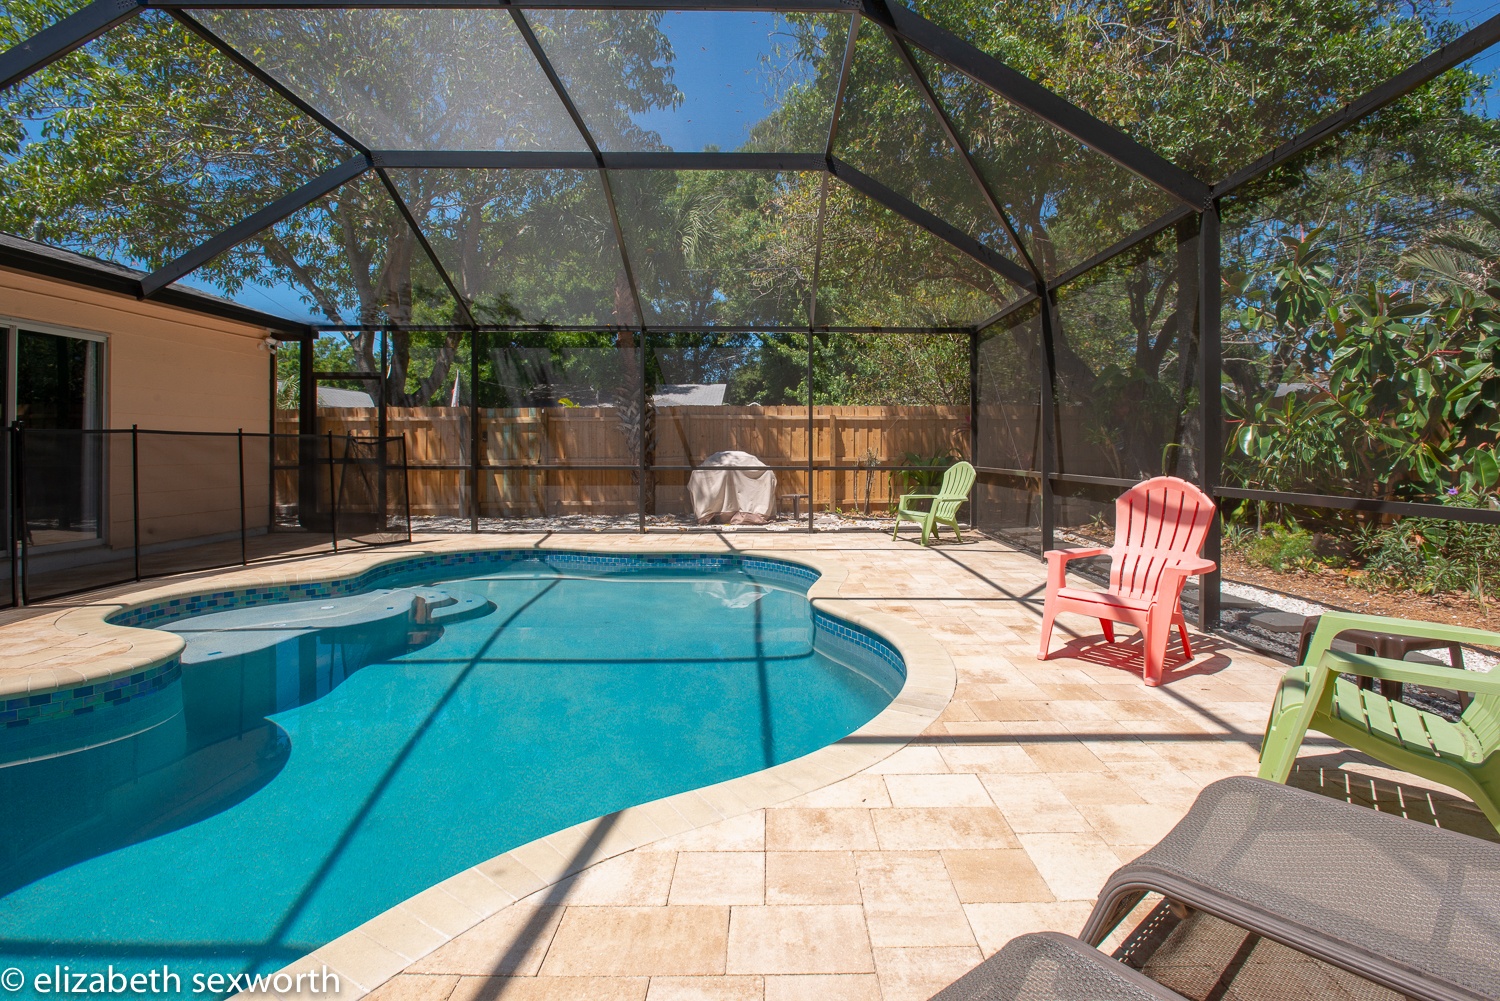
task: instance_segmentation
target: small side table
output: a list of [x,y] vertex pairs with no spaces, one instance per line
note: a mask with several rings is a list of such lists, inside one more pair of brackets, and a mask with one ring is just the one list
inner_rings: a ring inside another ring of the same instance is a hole
[[[1361,630],[1345,630],[1337,636],[1353,645],[1357,653],[1395,660],[1404,660],[1409,652],[1447,647],[1450,653],[1452,667],[1457,670],[1464,670],[1462,647],[1458,643]],[[1401,701],[1403,689],[1402,682],[1361,678],[1360,686],[1372,690],[1378,683],[1380,694],[1394,701]],[[1302,626],[1298,652],[1298,663],[1304,662],[1313,636],[1321,617],[1316,615],[1308,617]],[[1460,692],[1460,703],[1466,707],[1471,695]]]
[[800,520],[801,516],[801,504],[804,500],[808,500],[810,495],[807,493],[792,493],[779,495],[778,500],[782,502],[789,500],[792,502],[794,509],[794,518]]

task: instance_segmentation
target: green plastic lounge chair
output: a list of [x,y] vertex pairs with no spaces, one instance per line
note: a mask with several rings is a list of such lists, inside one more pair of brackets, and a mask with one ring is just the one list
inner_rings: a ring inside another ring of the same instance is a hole
[[[1096,947],[1148,892],[1164,895],[1167,912],[1182,922],[1162,966],[1181,966],[1225,941],[1202,914],[1417,1001],[1478,1001],[1500,997],[1500,845],[1314,793],[1247,777],[1235,777],[1208,784],[1184,818],[1156,845],[1109,877],[1079,938]],[[1218,991],[1213,997],[1392,997],[1385,992],[1317,990],[1308,979],[1281,976],[1279,992]],[[1241,941],[1242,970],[1255,965],[1260,944],[1238,934],[1228,941],[1228,953]],[[1126,951],[1125,961],[1153,975],[1149,934],[1139,950]]]
[[[1456,626],[1348,613],[1325,612],[1311,641],[1304,664],[1287,672],[1274,700],[1260,757],[1259,777],[1285,784],[1307,730],[1322,732],[1390,766],[1454,788],[1472,799],[1499,830],[1500,824],[1500,677],[1451,668],[1331,650],[1334,637],[1346,630],[1394,634],[1459,643],[1500,646],[1500,634]],[[1340,675],[1474,692],[1474,697],[1456,723],[1363,688]]]
[[[900,526],[903,521],[917,522],[922,526],[921,544],[927,545],[929,536],[936,536],[936,524],[946,524],[952,528],[957,539],[961,541],[957,519],[958,508],[967,500],[976,476],[974,467],[966,461],[961,461],[946,469],[937,494],[904,494],[899,498],[893,541],[898,537]],[[912,502],[930,501],[925,510]]]

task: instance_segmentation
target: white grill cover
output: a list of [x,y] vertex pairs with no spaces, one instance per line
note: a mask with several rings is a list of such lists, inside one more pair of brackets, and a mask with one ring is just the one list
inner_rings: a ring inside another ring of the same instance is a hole
[[723,451],[709,456],[690,476],[689,487],[695,515],[700,524],[727,514],[734,524],[762,524],[774,518],[777,504],[777,481],[775,473],[756,457],[742,451]]

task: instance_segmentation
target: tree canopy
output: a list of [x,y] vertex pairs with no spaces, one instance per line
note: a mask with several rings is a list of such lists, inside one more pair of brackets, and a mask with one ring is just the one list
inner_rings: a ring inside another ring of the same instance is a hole
[[[194,281],[232,296],[251,288],[291,288],[325,321],[390,326],[389,335],[351,334],[349,363],[362,372],[384,367],[387,400],[415,404],[450,397],[468,335],[409,333],[410,325],[479,323],[598,326],[600,333],[517,335],[546,350],[621,349],[620,327],[968,326],[1018,298],[1021,290],[932,235],[822,172],[634,171],[592,170],[388,170],[389,179],[462,299],[455,299],[380,177],[365,175],[203,267]],[[176,19],[148,10],[12,90],[0,121],[0,229],[153,270],[351,155],[351,149]],[[1050,6],[919,0],[918,10],[1208,182],[1226,175],[1456,35],[1438,4],[1377,0],[1267,0],[1240,4],[1098,0]],[[1015,262],[1054,278],[1174,207],[1165,193],[922,52],[907,53],[874,23],[831,13],[770,18],[761,65],[767,107],[741,149],[822,152],[832,136],[832,153]],[[359,140],[378,149],[584,150],[583,140],[505,10],[202,10],[191,15]],[[1462,199],[1494,189],[1494,137],[1479,101],[1489,79],[1460,67],[1329,145],[1273,173],[1225,205],[1226,266],[1236,309],[1269,300],[1295,234],[1318,230],[1330,244],[1331,286],[1433,287],[1401,264],[1435,217],[1457,225],[1472,214]],[[1191,442],[1195,232],[1180,225],[1063,288],[1058,296],[1058,401],[1077,412],[1076,468],[1102,453],[1108,474],[1155,471],[1166,444]],[[526,17],[594,138],[604,150],[654,151],[669,145],[649,122],[684,103],[677,56],[660,12],[530,11]],[[967,362],[950,336],[895,340],[820,334],[816,384],[809,388],[797,351],[771,336],[693,335],[736,358],[735,378],[746,398],[949,402],[967,381]],[[1243,402],[1291,379],[1306,327],[1233,315],[1226,367]],[[14,43],[67,13],[60,0],[7,0],[0,44]],[[1007,327],[1014,372],[1034,368],[1034,323]],[[843,102],[835,115],[851,21],[859,21]],[[968,173],[967,154],[1002,215]],[[697,350],[683,334],[662,350]],[[491,357],[480,383],[500,385]]]

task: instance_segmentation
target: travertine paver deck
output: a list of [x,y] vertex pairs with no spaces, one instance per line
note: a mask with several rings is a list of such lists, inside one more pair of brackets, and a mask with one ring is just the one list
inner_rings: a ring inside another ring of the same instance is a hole
[[[1138,641],[1104,645],[1090,619],[1061,618],[1051,661],[1034,660],[1044,568],[1036,559],[987,541],[930,548],[864,535],[724,535],[714,538],[654,535],[585,541],[623,550],[734,548],[809,552],[848,569],[837,596],[898,618],[937,639],[957,670],[955,694],[925,733],[856,775],[765,809],[753,810],[613,856],[500,909],[474,927],[458,900],[415,918],[385,941],[408,960],[380,957],[397,974],[374,988],[380,1001],[471,1001],[475,999],[670,1001],[921,1001],[1023,931],[1079,930],[1105,877],[1166,833],[1205,784],[1225,775],[1253,772],[1266,709],[1283,665],[1214,637],[1196,637],[1196,658],[1186,666],[1173,646],[1165,687],[1147,690],[1140,682]],[[1327,742],[1308,744],[1296,782],[1493,838],[1478,811],[1458,797],[1369,764]],[[424,544],[443,549],[472,542],[458,537]],[[553,536],[541,544],[567,549],[569,538]],[[578,849],[584,863],[597,846],[592,840]]]

